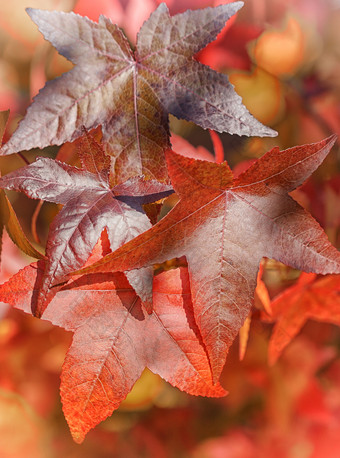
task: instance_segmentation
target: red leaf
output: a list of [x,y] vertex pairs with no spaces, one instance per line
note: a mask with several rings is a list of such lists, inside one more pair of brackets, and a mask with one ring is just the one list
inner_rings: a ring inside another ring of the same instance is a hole
[[308,319],[340,325],[340,275],[328,275],[322,278],[318,278],[313,274],[308,274],[302,273],[297,283],[293,286],[287,289],[272,301],[273,316],[276,321],[269,344],[268,356],[270,364],[274,364],[284,349],[290,342],[300,331]]
[[[105,159],[92,145],[88,151],[82,151],[82,157],[84,164],[97,173],[91,173],[48,158],[41,158],[28,166],[8,174],[0,179],[0,187],[23,191],[30,197],[63,204],[64,206],[51,224],[46,250],[47,261],[40,292],[36,297],[36,303],[31,305],[34,315],[40,316],[48,303],[49,290],[53,284],[63,279],[65,275],[84,265],[103,231],[106,227],[112,250],[150,228],[151,224],[142,208],[143,204],[155,201],[172,193],[171,187],[153,180],[145,181],[139,177],[135,177],[110,189],[108,178],[108,174],[105,168]],[[144,294],[145,288],[144,284],[152,280],[152,270],[148,268],[133,272],[128,272],[129,281],[147,303],[151,303],[151,294]]]
[[215,381],[222,370],[228,349],[248,314],[252,304],[260,260],[263,256],[275,259],[298,269],[325,274],[340,272],[340,254],[330,243],[318,223],[287,194],[301,184],[321,163],[335,142],[334,136],[318,143],[293,148],[280,152],[276,147],[253,164],[234,181],[227,163],[217,164],[186,158],[171,152],[167,154],[169,172],[175,191],[180,195],[180,201],[164,218],[151,229],[93,265],[75,273],[116,271],[137,268],[184,255],[188,261],[195,316],[210,357]]
[[[54,296],[41,317],[74,333],[74,338],[65,360],[61,380],[61,394],[64,412],[75,440],[80,443],[88,431],[116,410],[146,366],[175,386],[193,395],[220,397],[228,393],[218,384],[213,385],[209,361],[196,324],[193,317],[188,275],[185,268],[164,272],[154,279],[154,312],[150,315],[146,314],[140,301],[123,274],[99,274],[82,277],[64,287],[52,289]],[[0,287],[1,299],[15,307],[30,313],[31,303],[36,293],[44,271],[43,261],[25,268]]]
[[220,74],[192,59],[194,55],[216,37],[227,21],[242,5],[241,1],[227,5],[188,12],[170,17],[166,4],[161,4],[143,25],[138,35],[136,53],[132,53],[129,43],[116,25],[102,15],[98,24],[73,13],[50,12],[42,10],[28,9],[29,14],[45,37],[64,56],[76,65],[72,70],[46,85],[35,98],[24,119],[12,137],[3,147],[1,153],[5,155],[26,149],[64,143],[73,140],[81,135],[83,125],[87,130],[102,124],[103,138],[114,161],[117,181],[123,181],[132,176],[144,174],[146,178],[167,179],[166,167],[163,154],[169,147],[168,113],[193,122],[205,128],[242,135],[253,135],[272,136],[277,134],[253,118],[242,104],[226,75]]

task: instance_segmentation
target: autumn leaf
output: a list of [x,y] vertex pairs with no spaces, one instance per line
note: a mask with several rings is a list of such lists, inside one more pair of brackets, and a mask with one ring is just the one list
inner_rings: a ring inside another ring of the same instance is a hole
[[35,98],[25,117],[12,137],[2,148],[1,154],[5,155],[27,149],[57,145],[74,140],[82,134],[82,128],[91,129],[102,124],[103,138],[109,154],[113,157],[116,183],[137,175],[143,175],[148,179],[167,180],[167,171],[163,153],[169,148],[168,113],[195,123],[206,129],[243,135],[275,136],[275,132],[261,124],[250,115],[235,92],[226,75],[220,74],[194,60],[192,56],[214,39],[230,17],[242,6],[242,1],[217,7],[187,12],[170,17],[166,4],[161,4],[143,25],[138,35],[136,51],[133,53],[127,40],[118,27],[102,15],[98,24],[76,14],[27,9],[28,13],[46,39],[64,56],[76,65],[72,70],[46,85]]
[[[98,274],[82,277],[65,286],[52,289],[54,296],[43,314],[42,318],[75,333],[65,360],[61,378],[61,395],[64,413],[76,442],[82,442],[86,433],[118,408],[146,367],[180,389],[194,395],[220,397],[228,393],[218,384],[213,384],[209,361],[196,324],[193,318],[192,307],[187,269],[183,268],[164,272],[154,278],[154,309],[152,314],[147,314],[136,294],[122,274]],[[26,267],[0,287],[0,295],[3,301],[30,314],[32,300],[37,291],[45,270],[42,261]]]
[[[41,315],[48,302],[50,287],[61,279],[68,273],[84,265],[90,255],[102,232],[106,228],[112,251],[149,228],[151,224],[141,205],[156,201],[172,193],[172,187],[153,180],[145,181],[140,177],[133,178],[110,189],[109,181],[107,157],[93,138],[88,135],[84,141],[88,143],[87,149],[85,142],[80,150],[80,157],[85,170],[80,169],[48,158],[40,158],[34,163],[8,174],[0,179],[0,187],[21,191],[30,197],[65,205],[51,223],[46,250],[47,262],[40,292],[36,297],[36,303],[32,305],[32,311],[37,317]],[[145,288],[144,284],[152,281],[152,270],[149,268],[127,273],[129,281],[147,303],[151,303],[152,294],[144,294]]]
[[276,321],[271,338],[270,339],[268,353],[269,363],[274,364],[284,349],[290,342],[300,331],[308,319],[340,325],[340,275],[329,275],[319,278],[314,274],[301,273],[299,279],[295,285],[289,288],[284,291],[272,301],[273,317]]
[[171,136],[171,141],[173,150],[182,155],[188,157],[205,160],[211,162],[215,161],[213,154],[208,151],[205,147],[201,146],[194,147],[193,145],[186,140],[180,136],[172,133]]
[[93,265],[75,273],[118,271],[141,267],[185,255],[188,262],[195,317],[209,354],[215,381],[223,368],[228,349],[249,313],[253,299],[258,268],[262,257],[273,258],[300,270],[325,274],[340,272],[340,254],[330,243],[318,223],[298,204],[287,194],[301,184],[318,167],[330,150],[337,138],[333,136],[318,143],[291,148],[281,152],[276,147],[254,163],[235,180],[226,162],[217,164],[186,158],[170,151],[166,154],[170,178],[181,200],[163,219],[152,228]]

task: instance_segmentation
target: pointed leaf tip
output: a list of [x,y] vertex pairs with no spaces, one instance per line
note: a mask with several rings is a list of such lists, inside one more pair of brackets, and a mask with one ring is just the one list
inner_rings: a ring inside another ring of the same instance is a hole
[[234,14],[238,11],[244,6],[244,2],[242,1],[239,1],[235,2],[229,3],[225,5],[220,5],[223,6],[234,7],[235,10],[233,14]]
[[160,3],[158,7],[157,7],[155,11],[158,10],[162,11],[162,10],[170,12],[169,11],[169,9],[166,3],[165,2],[161,2],[163,3]]
[[[227,19],[243,6],[243,2],[234,2],[217,7],[185,12],[171,17],[165,3],[161,3],[141,28],[138,34],[136,61],[126,39],[118,28],[107,20],[96,23],[76,14],[27,8],[27,13],[38,26],[40,31],[59,53],[75,64],[74,69],[51,82],[38,93],[16,131],[1,151],[1,155],[8,155],[25,149],[40,148],[72,141],[80,136],[82,126],[91,129],[100,124],[109,154],[114,157],[114,169],[118,182],[124,181],[131,176],[145,174],[148,179],[156,178],[161,181],[168,180],[164,154],[169,145],[168,113],[195,123],[203,128],[240,135],[276,136],[276,132],[257,121],[245,108],[240,97],[235,92],[226,75],[220,74],[192,59],[195,54],[216,38],[224,26]],[[129,109],[121,111],[120,90],[124,90],[125,84],[129,86],[126,102]],[[150,101],[153,110],[161,114],[157,123],[147,121]],[[70,114],[76,108],[76,118],[72,126],[68,123]],[[119,76],[119,87],[111,84]],[[118,56],[117,61],[107,57],[108,51],[110,56]],[[183,66],[182,58],[188,59],[188,64]],[[150,87],[144,84],[145,77],[149,81]],[[103,98],[102,87],[108,89]],[[129,157],[129,168],[125,162],[125,157]],[[123,154],[122,145],[129,145]],[[68,31],[66,35],[60,34],[60,30]],[[148,109],[142,100],[148,100]],[[136,120],[131,126],[130,119]],[[88,106],[92,108],[89,115]],[[154,140],[149,140],[150,134]]]
[[25,8],[26,13],[27,13],[33,22],[35,22],[33,18],[39,10],[40,9],[30,7],[26,7],[28,8]]
[[[269,257],[301,270],[323,274],[340,272],[340,254],[330,243],[325,233],[312,217],[287,194],[303,183],[320,164],[330,149],[334,136],[315,144],[303,145],[280,152],[272,151],[261,157],[232,183],[225,163],[218,164],[186,158],[170,151],[166,152],[169,172],[174,188],[180,196],[179,202],[166,216],[150,229],[91,266],[75,273],[106,272],[121,270],[129,270],[163,262],[168,259],[185,256],[191,273],[190,282],[194,314],[209,355],[215,381],[219,376],[224,365],[227,351],[251,309],[259,263],[263,257]],[[247,224],[240,225],[240,218],[247,217]],[[209,265],[209,269],[202,269],[201,265]]]

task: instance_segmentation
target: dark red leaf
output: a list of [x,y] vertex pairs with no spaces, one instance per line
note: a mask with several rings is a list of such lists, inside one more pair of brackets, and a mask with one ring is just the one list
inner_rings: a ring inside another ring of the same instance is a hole
[[146,232],[95,264],[76,273],[104,272],[137,268],[184,255],[188,261],[195,316],[210,357],[215,381],[222,370],[228,349],[248,314],[252,304],[259,264],[263,256],[275,259],[298,269],[320,273],[340,273],[340,254],[329,242],[326,235],[316,221],[287,194],[300,185],[320,164],[336,141],[334,136],[318,143],[296,147],[280,152],[276,147],[253,164],[234,181],[227,163],[217,164],[186,158],[171,152],[167,153],[169,173],[175,190],[179,195],[180,201],[162,220]]

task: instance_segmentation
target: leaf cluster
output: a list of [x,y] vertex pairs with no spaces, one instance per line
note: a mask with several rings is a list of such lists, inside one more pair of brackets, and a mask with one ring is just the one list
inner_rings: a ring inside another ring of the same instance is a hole
[[[62,208],[50,226],[45,256],[32,247],[22,232],[4,191],[0,191],[1,223],[24,252],[41,260],[28,266],[0,287],[0,300],[73,332],[74,337],[63,366],[61,392],[64,412],[75,440],[81,442],[88,431],[118,408],[146,366],[178,388],[194,395],[219,397],[226,394],[219,381],[228,351],[251,311],[259,266],[263,257],[272,258],[302,271],[329,275],[330,290],[334,290],[334,274],[340,273],[340,255],[319,225],[289,194],[303,183],[321,164],[336,140],[335,135],[314,144],[300,146],[281,151],[275,147],[236,178],[227,164],[186,157],[171,150],[168,114],[191,121],[205,129],[247,136],[275,136],[275,132],[264,126],[247,111],[227,77],[196,61],[193,56],[216,38],[228,19],[242,6],[241,1],[171,16],[166,6],[161,4],[139,30],[134,52],[120,29],[101,15],[98,24],[75,14],[28,9],[28,13],[46,39],[65,57],[75,65],[71,71],[48,83],[35,98],[18,128],[1,150],[2,156],[77,140],[80,168],[55,159],[43,158],[0,178],[0,188],[24,192],[30,198],[61,204]],[[163,219],[158,215],[164,198],[175,192],[179,201]],[[99,142],[90,129],[102,129],[102,138]],[[286,343],[277,338],[275,328],[273,338],[281,350]],[[326,317],[316,308],[310,316]],[[279,351],[270,350],[272,362]],[[5,117],[0,127],[2,136],[5,126]]]

